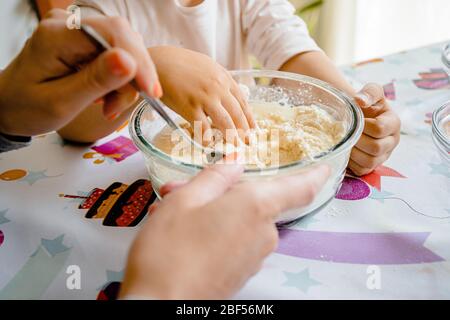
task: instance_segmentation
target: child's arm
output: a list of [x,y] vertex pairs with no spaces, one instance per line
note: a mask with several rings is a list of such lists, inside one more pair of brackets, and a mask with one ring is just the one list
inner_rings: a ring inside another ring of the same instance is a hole
[[344,91],[355,99],[363,111],[365,118],[365,124],[364,133],[352,151],[349,167],[356,175],[363,175],[369,173],[388,159],[400,140],[400,121],[397,115],[393,111],[385,99],[383,89],[378,85],[372,84],[366,85],[360,93],[356,93],[340,72],[328,57],[323,52],[306,52],[308,53],[299,54],[288,60],[279,70],[303,74],[323,80]]
[[315,78],[320,79],[331,84],[335,87],[345,92],[353,97],[356,93],[352,86],[347,81],[332,61],[321,51],[311,51],[296,55],[281,66],[280,71],[284,71],[302,74]]

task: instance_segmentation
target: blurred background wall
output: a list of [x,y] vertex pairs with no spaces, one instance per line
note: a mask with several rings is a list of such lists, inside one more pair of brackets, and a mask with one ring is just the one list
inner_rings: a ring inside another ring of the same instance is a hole
[[450,0],[358,0],[356,11],[354,60],[364,60],[373,57],[429,44],[449,40],[450,42]]
[[31,35],[38,21],[37,16],[27,0],[0,0],[0,69],[3,69],[16,55],[19,52],[27,38]]
[[450,0],[291,0],[298,9],[298,13],[310,24],[312,34],[324,50],[339,64],[365,60],[380,56],[437,42],[450,41]]
[[[297,13],[308,23],[311,33],[319,44],[336,63],[342,64],[365,60],[375,57],[437,42],[450,40],[450,0],[291,0],[297,9]],[[54,6],[65,7],[72,0],[0,0],[0,69],[5,67],[8,63],[17,53],[36,25],[37,19],[33,6],[43,12]]]

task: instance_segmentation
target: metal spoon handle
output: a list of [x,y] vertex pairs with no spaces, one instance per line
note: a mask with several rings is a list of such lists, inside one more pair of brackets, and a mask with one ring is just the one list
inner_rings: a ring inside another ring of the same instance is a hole
[[150,97],[144,92],[140,92],[141,95],[154,110],[163,118],[172,129],[177,131],[183,135],[183,138],[190,142],[196,147],[202,149],[206,149],[202,145],[197,142],[182,129],[179,125],[175,123],[166,111],[158,99],[154,99]]
[[159,102],[159,101],[150,97],[144,92],[140,91],[139,93],[148,103],[167,123],[171,128],[175,130],[179,129],[179,127],[171,118],[164,109],[162,105]]
[[112,49],[112,46],[104,39],[102,35],[101,35],[92,27],[88,25],[82,24],[80,29],[89,39],[97,48],[103,50],[103,51]]

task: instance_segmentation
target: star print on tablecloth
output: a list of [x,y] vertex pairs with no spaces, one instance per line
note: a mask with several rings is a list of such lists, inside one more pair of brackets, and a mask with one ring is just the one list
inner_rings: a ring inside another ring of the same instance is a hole
[[101,287],[97,288],[97,290],[101,290],[105,289],[108,285],[115,282],[119,282],[119,283],[123,280],[124,274],[124,270],[120,271],[106,270],[106,281]]
[[47,170],[42,170],[44,171],[28,171],[28,173],[25,177],[20,180],[20,182],[26,182],[31,186],[34,184],[38,181],[44,179],[53,178],[62,176],[62,174],[54,176],[50,176],[46,174]]
[[63,244],[64,234],[52,240],[46,239],[41,239],[41,243],[38,244],[34,252],[24,263],[22,267],[18,270],[4,287],[0,291],[0,300],[10,299],[27,300],[37,300],[41,299],[57,276],[63,269],[72,249]]
[[450,88],[450,78],[447,72],[442,68],[431,68],[429,71],[421,72],[419,74],[420,79],[413,80],[413,83],[420,89],[430,90],[434,90],[445,89]]
[[431,170],[430,174],[435,175],[442,175],[448,178],[450,178],[450,167],[444,164],[445,163],[437,164],[433,163],[429,163],[430,168],[431,166]]
[[380,203],[384,203],[384,200],[391,197],[391,196],[395,194],[392,193],[387,191],[380,191],[375,188],[371,188],[371,193],[369,197],[370,198],[382,202]]
[[374,170],[374,171],[360,178],[364,181],[371,186],[375,188],[379,191],[381,191],[381,177],[388,177],[403,178],[407,178],[395,170],[391,168],[382,165],[378,167]]
[[41,244],[52,257],[53,257],[58,254],[66,251],[72,248],[66,246],[63,244],[64,236],[65,235],[61,235],[56,238],[52,240],[46,239],[41,239]]
[[8,209],[0,211],[0,225],[3,224],[5,224],[11,221],[7,218],[6,217],[6,213],[10,210]]
[[282,285],[282,286],[287,287],[292,287],[296,288],[300,290],[304,293],[307,293],[310,288],[311,287],[321,285],[321,283],[310,277],[309,270],[305,269],[297,273],[286,272],[283,272],[286,278],[286,280]]
[[397,97],[396,92],[395,84],[395,80],[393,80],[393,81],[383,86],[383,91],[384,89],[385,96],[388,100],[395,101]]
[[118,271],[106,270],[107,282],[107,283],[114,282],[118,282],[122,281],[122,280],[124,276],[124,270],[120,271]]

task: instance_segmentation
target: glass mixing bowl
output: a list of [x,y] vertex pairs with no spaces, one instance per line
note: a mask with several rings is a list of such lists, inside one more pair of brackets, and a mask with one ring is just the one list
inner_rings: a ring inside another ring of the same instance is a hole
[[449,101],[439,108],[433,113],[432,122],[432,134],[433,140],[441,157],[446,164],[450,166],[450,101]]
[[445,66],[446,66],[447,70],[447,72],[449,75],[450,77],[450,43],[444,47],[444,48],[442,52],[442,61]]
[[[317,105],[327,110],[338,120],[344,122],[345,134],[342,140],[328,152],[318,155],[313,159],[296,161],[276,168],[254,169],[246,169],[241,180],[252,181],[257,181],[298,174],[315,164],[328,164],[332,169],[332,174],[322,189],[311,204],[306,207],[298,208],[282,213],[276,222],[282,224],[294,221],[325,206],[334,198],[344,177],[351,150],[361,136],[363,128],[363,114],[354,101],[340,91],[321,81],[308,77],[296,74],[274,71],[243,70],[245,71],[233,71],[232,75],[238,83],[245,85],[249,88],[249,101],[276,102],[281,100],[286,102],[285,105]],[[187,180],[196,175],[203,167],[173,159],[153,145],[154,139],[166,125],[163,120],[143,101],[136,109],[130,121],[130,134],[135,144],[143,154],[153,187],[157,195],[161,186],[168,182],[176,180]],[[288,192],[296,192],[294,189]]]

